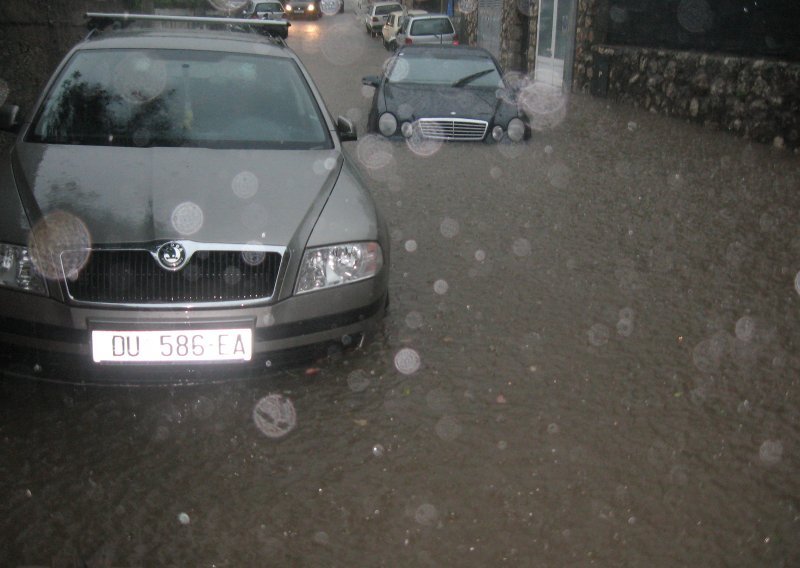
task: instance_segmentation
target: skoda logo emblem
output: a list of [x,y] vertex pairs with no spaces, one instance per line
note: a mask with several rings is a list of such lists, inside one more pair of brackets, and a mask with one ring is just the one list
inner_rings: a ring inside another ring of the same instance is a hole
[[160,247],[158,250],[157,257],[158,261],[162,267],[168,270],[177,270],[182,267],[186,260],[186,251],[184,246],[177,242],[168,242]]

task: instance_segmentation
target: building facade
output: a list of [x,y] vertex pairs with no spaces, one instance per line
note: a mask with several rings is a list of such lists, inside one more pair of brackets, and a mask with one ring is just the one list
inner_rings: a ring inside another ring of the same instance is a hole
[[496,56],[505,69],[524,72],[535,81],[560,88],[565,92],[580,92],[624,102],[648,111],[695,122],[778,147],[800,148],[800,1],[778,0],[766,3],[760,0],[455,0],[453,14],[464,42],[484,47]]

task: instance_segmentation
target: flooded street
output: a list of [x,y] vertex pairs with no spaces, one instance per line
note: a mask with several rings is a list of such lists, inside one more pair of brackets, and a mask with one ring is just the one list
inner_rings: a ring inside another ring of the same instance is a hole
[[360,138],[345,148],[364,174],[392,232],[390,306],[383,333],[358,351],[301,367],[270,371],[261,378],[198,387],[130,388],[78,387],[6,378],[0,398],[0,557],[7,566],[694,566],[796,566],[800,561],[800,198],[800,158],[795,154],[582,94],[541,110],[545,127],[526,145],[453,144],[412,147],[366,134],[366,118],[373,90],[361,85],[361,76],[378,74],[388,54],[349,11],[317,22],[293,22],[288,42],[309,69],[332,113],[356,120]]

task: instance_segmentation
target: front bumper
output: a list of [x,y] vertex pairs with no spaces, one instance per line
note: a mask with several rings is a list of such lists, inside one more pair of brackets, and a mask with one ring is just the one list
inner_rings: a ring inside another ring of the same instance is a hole
[[[217,371],[243,369],[264,369],[274,358],[280,360],[280,354],[307,349],[312,354],[318,347],[333,344],[352,345],[378,329],[385,312],[387,293],[387,270],[374,278],[330,289],[295,296],[269,305],[228,308],[156,309],[117,309],[75,307],[49,299],[0,288],[0,353],[5,361],[5,371],[24,359],[23,366],[38,367],[32,375],[42,372],[42,362],[49,362],[60,380],[71,382],[116,382],[121,371],[126,376],[125,382],[152,382],[157,375],[180,377],[186,369],[193,375],[199,368],[218,376]],[[231,363],[168,363],[100,364],[92,362],[91,329],[114,328],[144,330],[169,328],[189,331],[213,327],[244,327],[253,329],[253,356],[250,361]]]

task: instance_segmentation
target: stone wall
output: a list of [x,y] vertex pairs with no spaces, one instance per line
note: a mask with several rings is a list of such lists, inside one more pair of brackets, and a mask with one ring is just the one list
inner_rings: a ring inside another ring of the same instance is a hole
[[800,64],[715,54],[597,45],[592,48],[592,59],[584,58],[583,75],[575,81],[581,90],[593,91],[591,79],[592,63],[608,66],[607,97],[655,112],[688,120],[734,133],[756,141],[795,148],[800,146]]
[[800,64],[781,61],[706,53],[605,45],[608,13],[608,0],[578,0],[577,24],[572,89],[623,102],[661,114],[691,121],[779,147],[800,147]]

